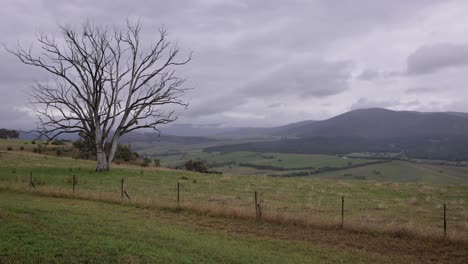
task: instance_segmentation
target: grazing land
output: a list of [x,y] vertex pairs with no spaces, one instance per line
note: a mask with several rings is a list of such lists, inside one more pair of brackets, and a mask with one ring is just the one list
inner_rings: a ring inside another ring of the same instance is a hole
[[[94,162],[69,158],[46,156],[24,152],[7,151],[0,153],[0,185],[7,189],[29,190],[30,172],[35,186],[31,191],[46,194],[68,195],[72,193],[73,176],[76,176],[76,196],[121,201],[121,179],[124,178],[124,188],[130,198],[130,203],[170,207],[177,207],[177,183],[180,182],[179,206],[204,211],[218,212],[219,214],[250,218],[255,216],[254,191],[258,192],[264,218],[274,221],[339,225],[341,220],[341,197],[345,196],[345,225],[378,230],[400,231],[404,230],[421,234],[442,235],[442,210],[444,202],[448,208],[449,225],[448,232],[450,236],[468,238],[468,187],[461,171],[454,170],[453,175],[458,173],[459,177],[452,176],[456,183],[441,183],[446,176],[435,173],[422,179],[416,178],[412,181],[394,182],[392,177],[369,181],[335,179],[332,173],[325,173],[316,177],[306,177],[288,178],[203,174],[160,168],[147,168],[125,165],[115,165],[113,171],[106,173],[95,173]],[[384,175],[396,174],[402,170],[391,167],[393,162],[379,165],[388,167],[378,167]]]
[[[461,166],[446,166],[402,161],[368,164],[373,160],[345,158],[327,155],[241,152],[227,153],[207,153],[211,164],[227,170],[222,174],[204,174],[165,168],[115,164],[111,172],[95,173],[95,162],[68,157],[39,154],[19,146],[30,145],[28,141],[5,141],[0,142],[0,147],[12,147],[0,151],[0,263],[35,262],[161,262],[189,263],[210,262],[235,263],[334,263],[338,262],[419,263],[441,262],[463,263],[468,257],[468,168]],[[271,174],[301,171],[304,167],[332,167],[340,170],[319,172],[305,177],[275,177],[246,175],[235,171],[252,170],[250,174]],[[444,203],[447,209],[447,233],[444,239],[443,218]],[[258,195],[259,213],[255,208],[255,191]],[[360,166],[348,169],[349,161]],[[68,143],[62,147],[74,151]],[[246,163],[260,167],[241,166]],[[341,213],[344,198],[343,219]],[[280,166],[286,170],[277,171]]]
[[410,263],[462,263],[468,256],[467,243],[428,239],[420,240],[409,237],[388,236],[333,229],[307,228],[291,225],[282,225],[197,214],[191,211],[177,211],[166,209],[148,209],[128,204],[123,205],[84,200],[57,198],[7,191],[2,190],[0,194],[0,234],[2,238],[0,245],[0,263],[37,263],[41,262],[56,263],[76,263],[80,262],[101,263],[206,263],[210,262],[225,263]]

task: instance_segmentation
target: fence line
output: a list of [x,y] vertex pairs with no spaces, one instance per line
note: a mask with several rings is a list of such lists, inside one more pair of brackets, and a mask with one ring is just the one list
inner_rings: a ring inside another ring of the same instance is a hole
[[[254,200],[255,214],[255,219],[262,220],[262,213],[267,212],[269,208],[272,215],[271,211],[278,210],[278,205],[275,206],[268,203],[276,202],[275,201],[268,200],[264,209],[263,200],[263,192],[255,190],[253,200]],[[193,187],[195,185],[186,184],[182,185],[180,181],[177,181],[177,199],[176,197],[177,204],[176,208],[181,209],[183,206],[180,197],[182,191],[186,191],[193,192],[192,198],[196,196],[199,189]],[[447,238],[447,205],[445,202],[442,207],[443,213],[442,226],[443,236]],[[120,197],[123,202],[125,197],[130,201],[130,196],[126,189],[125,181],[123,176],[120,181]],[[204,198],[199,196],[197,200],[190,199],[191,204],[198,202],[206,205],[212,202],[213,198],[207,199],[207,195],[212,195],[211,191],[208,194],[204,193],[199,193],[205,195],[205,197],[202,201],[200,198]],[[345,226],[345,218],[344,214],[345,212],[344,195],[341,195],[341,222],[339,225],[342,230]],[[29,191],[37,190],[32,173],[32,171],[29,174]],[[360,214],[359,210],[365,212],[366,208],[353,208],[352,206],[348,206],[347,212],[351,210],[350,214]],[[240,191],[240,193],[245,193],[253,187],[247,184],[247,187],[241,188],[242,187],[233,188],[234,191]],[[127,186],[131,187],[132,182],[136,186],[143,183],[145,187],[148,181],[136,181],[134,180],[127,182]],[[77,179],[76,175],[72,175],[72,193],[76,192]],[[225,194],[223,204],[225,205],[229,202],[230,196]],[[242,198],[240,194],[237,196],[239,200]],[[87,189],[87,191],[93,191],[93,189]],[[160,187],[164,187],[164,185],[159,184]],[[42,184],[46,184],[44,180]],[[349,198],[348,201],[352,201]],[[235,206],[231,207],[235,209]],[[290,214],[294,214],[291,211]],[[231,196],[236,194],[231,194]],[[138,195],[138,191],[136,196]],[[283,201],[276,201],[281,202]]]

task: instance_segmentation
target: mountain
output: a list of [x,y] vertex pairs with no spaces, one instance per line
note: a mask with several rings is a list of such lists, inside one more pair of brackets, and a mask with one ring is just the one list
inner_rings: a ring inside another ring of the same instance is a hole
[[293,134],[291,132],[298,128],[306,126],[316,122],[312,120],[306,120],[304,121],[298,122],[276,127],[252,128],[247,127],[243,128],[238,128],[230,131],[226,131],[216,134],[216,137],[223,138],[259,138],[281,136]]
[[468,118],[465,113],[447,112],[426,113],[410,111],[395,111],[377,108],[363,109],[351,111],[323,121],[297,123],[285,126],[281,129],[273,128],[266,132],[281,138],[280,140],[259,142],[251,142],[207,148],[206,151],[220,151],[224,152],[241,151],[276,152],[299,153],[336,154],[346,154],[358,152],[382,152],[403,153],[409,157],[415,158],[451,160],[468,160]]
[[205,125],[201,126],[189,124],[177,124],[163,128],[162,131],[165,135],[188,136],[223,138],[268,138],[291,137],[352,137],[375,138],[417,137],[438,136],[445,136],[468,135],[468,113],[452,112],[427,112],[405,111],[395,111],[379,108],[370,108],[368,109],[357,109],[331,118],[326,120],[318,121],[308,120],[275,127],[263,127],[259,128],[251,127],[222,127],[218,125]]
[[360,109],[348,112],[326,120],[296,125],[283,130],[275,135],[282,136],[313,137],[356,137],[380,139],[385,138],[414,137],[447,136],[455,136],[468,135],[468,114],[453,112],[440,112],[428,113],[409,111],[394,111],[386,109],[375,108],[369,109]]

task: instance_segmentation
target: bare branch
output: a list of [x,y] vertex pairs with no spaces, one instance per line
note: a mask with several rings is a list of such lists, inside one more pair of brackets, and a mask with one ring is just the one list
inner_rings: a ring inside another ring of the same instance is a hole
[[58,27],[63,37],[57,40],[43,34],[37,36],[40,52],[34,52],[33,48],[24,48],[19,45],[14,49],[6,48],[8,52],[17,57],[22,63],[43,69],[53,77],[53,81],[35,84],[31,91],[31,107],[38,117],[40,124],[38,132],[48,138],[54,138],[64,133],[81,133],[94,141],[98,156],[98,170],[109,169],[109,164],[113,158],[118,141],[122,135],[140,129],[147,128],[159,131],[157,127],[161,124],[167,124],[178,119],[174,111],[163,111],[163,106],[170,105],[188,106],[180,97],[186,90],[183,86],[185,80],[177,75],[176,69],[190,62],[191,56],[180,59],[180,51],[178,47],[167,40],[167,31],[163,26],[159,31],[159,37],[155,44],[145,49],[141,39],[142,22],[131,23],[127,19],[125,28],[115,28],[111,29],[86,22],[78,29],[62,26]]

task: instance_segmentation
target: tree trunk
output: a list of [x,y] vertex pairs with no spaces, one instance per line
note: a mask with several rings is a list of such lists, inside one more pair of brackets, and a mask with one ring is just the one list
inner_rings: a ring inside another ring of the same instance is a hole
[[110,165],[112,162],[115,156],[115,153],[117,149],[118,145],[119,138],[120,138],[118,133],[117,131],[113,138],[110,146],[108,150],[107,159],[109,166],[109,171],[110,169]]
[[110,168],[108,160],[107,160],[105,152],[102,150],[98,150],[97,153],[97,164],[96,171],[100,172],[105,171],[111,170],[110,169]]
[[97,160],[97,164],[96,171],[98,172],[107,171],[110,169],[109,166],[108,161],[103,142],[102,141],[100,132],[97,128],[96,135],[96,148]]

